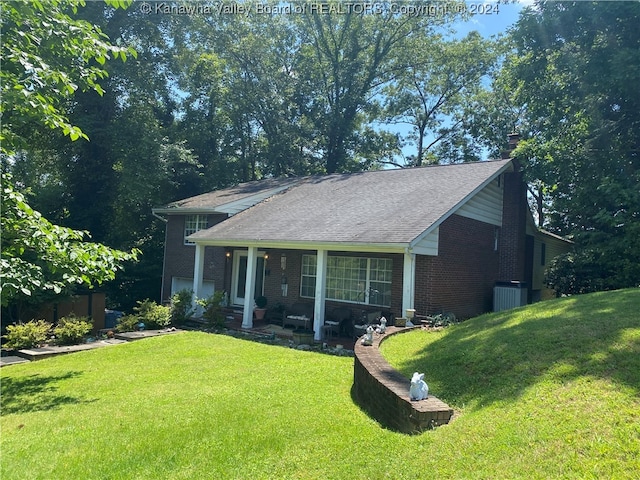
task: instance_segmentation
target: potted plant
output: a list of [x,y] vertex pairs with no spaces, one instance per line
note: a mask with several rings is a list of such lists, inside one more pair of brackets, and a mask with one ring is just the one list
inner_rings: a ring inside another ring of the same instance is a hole
[[314,344],[314,330],[302,328],[298,328],[293,331],[292,336],[294,343],[299,345],[302,344]]
[[256,320],[263,320],[266,312],[267,298],[263,296],[258,296],[255,300],[255,305],[254,312]]

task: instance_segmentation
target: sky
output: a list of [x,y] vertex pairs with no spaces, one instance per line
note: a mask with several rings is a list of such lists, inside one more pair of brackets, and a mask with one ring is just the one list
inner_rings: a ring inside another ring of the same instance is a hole
[[476,2],[466,1],[468,11],[474,12],[470,19],[464,22],[460,22],[456,27],[459,36],[461,37],[474,30],[478,31],[483,37],[490,37],[497,34],[506,32],[507,29],[516,23],[520,11],[526,6],[533,2],[527,0],[509,4],[499,4],[495,2]]

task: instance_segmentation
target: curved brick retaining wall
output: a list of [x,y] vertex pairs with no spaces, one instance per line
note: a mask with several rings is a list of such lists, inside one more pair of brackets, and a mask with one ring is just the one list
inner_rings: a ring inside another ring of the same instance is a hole
[[354,377],[353,390],[355,400],[359,405],[385,427],[404,433],[418,433],[436,426],[448,423],[453,414],[453,410],[445,403],[430,394],[427,399],[419,401],[410,401],[409,396],[410,380],[391,367],[381,355],[379,351],[379,344],[392,335],[412,330],[408,328],[389,327],[385,335],[374,335],[374,342],[372,346],[363,346],[359,339],[355,345]]

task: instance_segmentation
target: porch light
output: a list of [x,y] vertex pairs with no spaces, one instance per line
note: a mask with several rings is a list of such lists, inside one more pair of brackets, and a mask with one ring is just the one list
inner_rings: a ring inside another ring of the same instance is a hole
[[266,253],[264,255],[264,260],[268,260],[269,259],[269,255],[270,254]]
[[225,254],[225,255],[228,260],[231,256],[231,251],[227,250],[226,249]]
[[286,270],[286,266],[287,260],[286,255],[287,254],[283,253],[281,255],[281,268],[283,271]]

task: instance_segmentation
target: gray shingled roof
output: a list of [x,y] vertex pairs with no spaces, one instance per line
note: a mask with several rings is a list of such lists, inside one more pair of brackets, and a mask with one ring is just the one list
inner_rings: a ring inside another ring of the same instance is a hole
[[499,174],[511,168],[510,160],[493,161],[439,166],[310,177],[301,180],[286,190],[271,197],[206,230],[195,233],[189,238],[224,244],[253,243],[259,241],[265,245],[291,242],[315,244],[342,242],[357,244],[409,244],[432,226],[439,223]]
[[280,178],[243,183],[231,188],[214,191],[185,199],[173,202],[164,207],[153,209],[158,213],[172,213],[193,211],[204,212],[209,211],[213,212],[220,207],[271,190],[278,189],[293,184],[300,179]]

